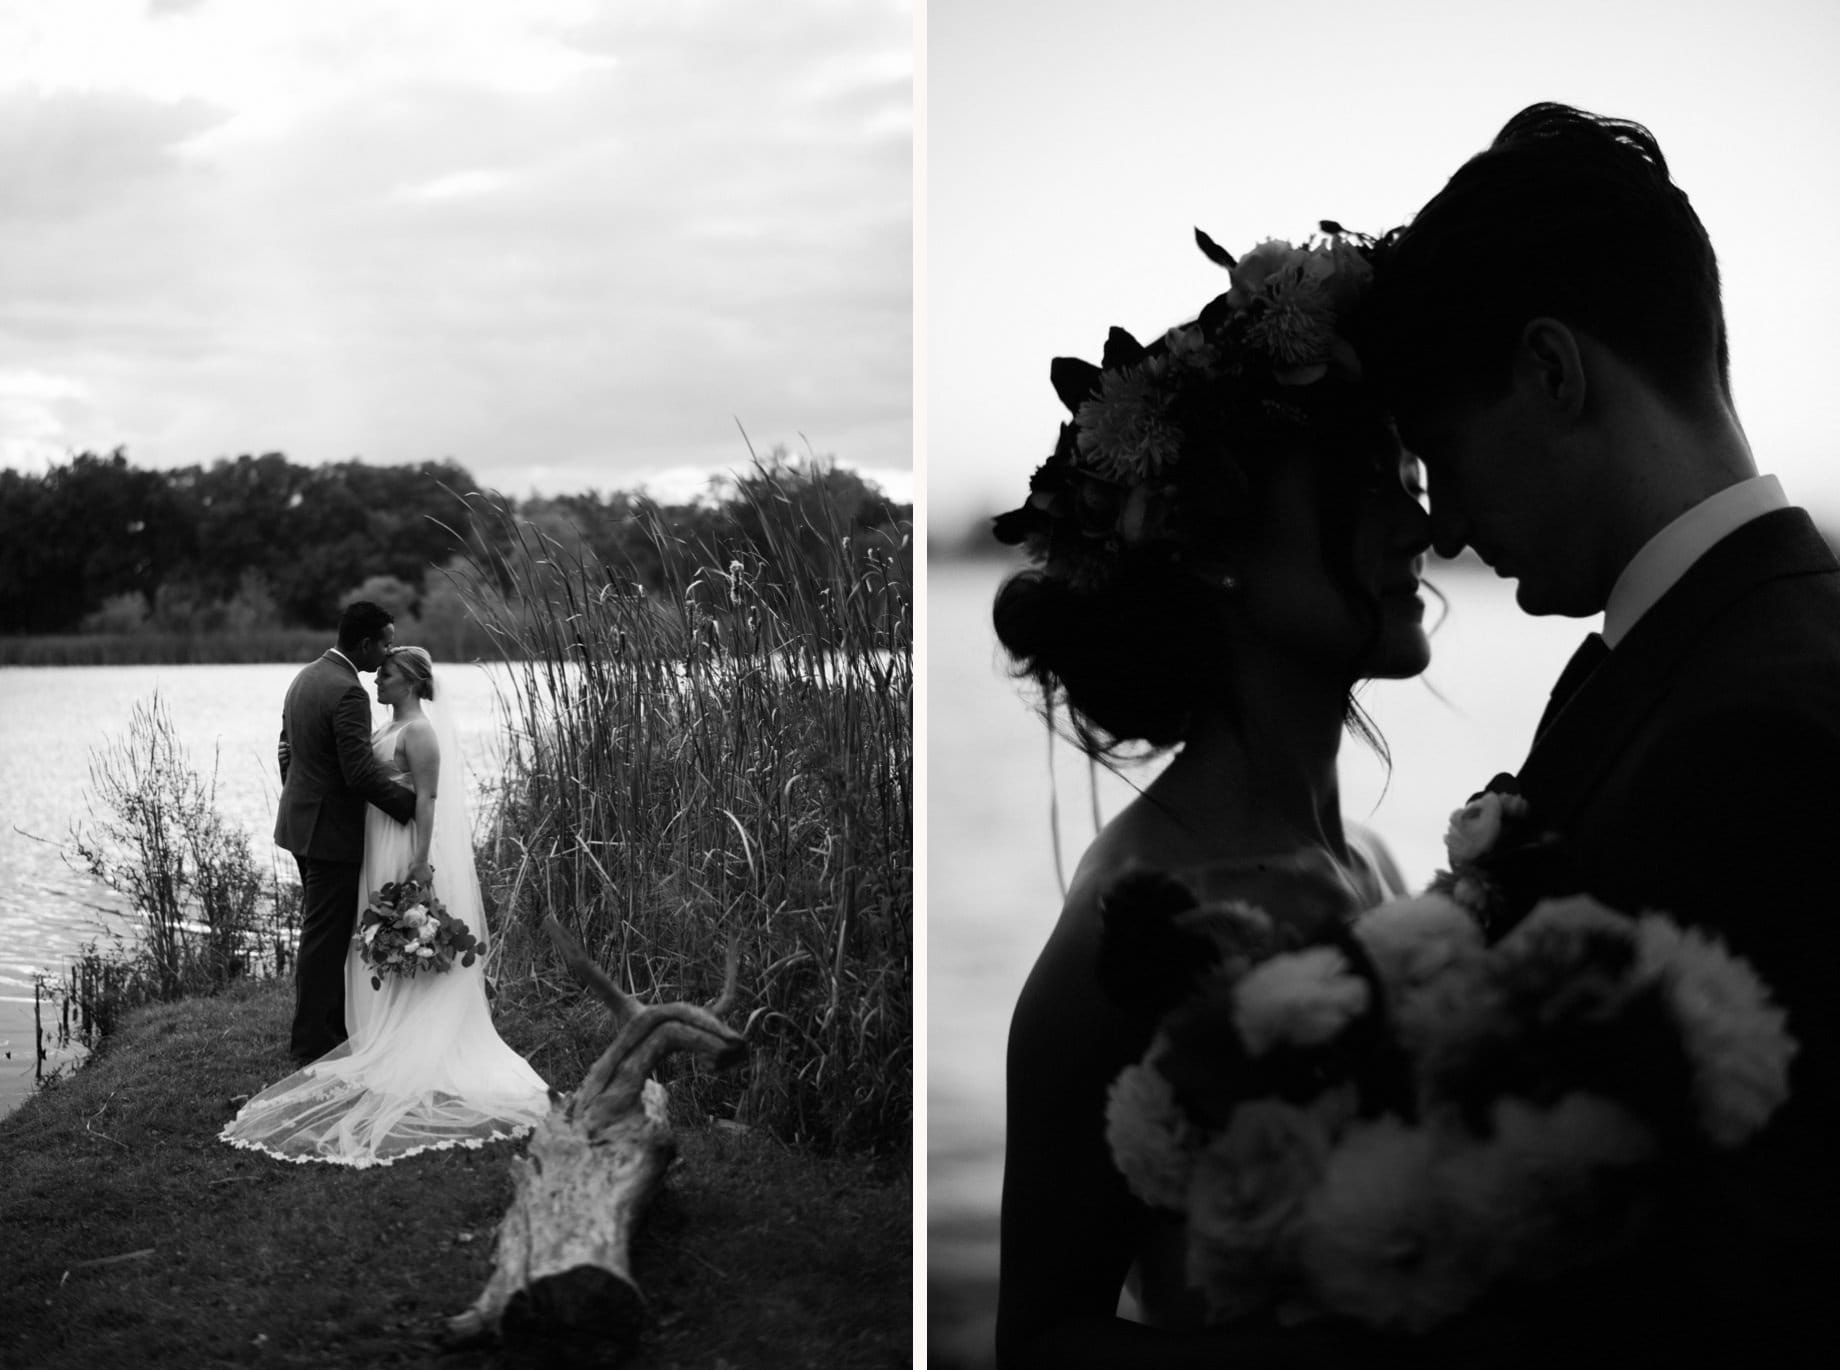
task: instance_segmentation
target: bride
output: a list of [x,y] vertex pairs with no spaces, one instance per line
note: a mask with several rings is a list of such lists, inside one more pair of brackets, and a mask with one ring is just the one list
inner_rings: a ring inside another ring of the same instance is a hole
[[[314,1160],[357,1167],[384,1165],[418,1152],[513,1137],[529,1130],[549,1109],[544,1080],[499,1038],[491,1022],[482,962],[415,977],[383,976],[378,990],[355,942],[347,953],[345,999],[347,1041],[252,1098],[219,1135],[232,1145],[299,1162]],[[398,824],[374,807],[367,807],[361,890],[368,894],[407,877],[432,881],[433,894],[483,942],[486,930],[473,856],[457,735],[447,710],[439,702],[430,654],[420,647],[397,647],[376,672],[377,699],[391,708],[394,718],[373,736],[373,752],[385,769],[413,783],[417,798],[414,823]]]
[[[1416,676],[1430,660],[1418,583],[1429,535],[1416,475],[1346,340],[1348,321],[1370,275],[1367,247],[1337,230],[1302,248],[1267,242],[1237,262],[1199,234],[1204,252],[1232,271],[1232,289],[1147,348],[1114,328],[1101,366],[1060,358],[1051,376],[1072,417],[1021,508],[996,520],[997,538],[1026,548],[1033,562],[998,591],[993,620],[1003,647],[1095,759],[1174,751],[1173,760],[1098,835],[1075,871],[1059,920],[1026,982],[1010,1031],[997,1342],[1003,1366],[1178,1365],[1235,1351],[1253,1365],[1304,1356],[1314,1365],[1357,1350],[1336,1330],[1249,1325],[1207,1328],[1182,1275],[1182,1231],[1134,1198],[1111,1161],[1103,1128],[1108,1084],[1149,1046],[1154,1018],[1101,989],[1101,896],[1122,872],[1145,866],[1180,874],[1211,899],[1244,898],[1293,923],[1344,917],[1405,891],[1388,855],[1341,818],[1336,757],[1344,728],[1379,745],[1351,697],[1362,679]],[[1137,1321],[1115,1316],[1127,1285],[1138,1307]]]

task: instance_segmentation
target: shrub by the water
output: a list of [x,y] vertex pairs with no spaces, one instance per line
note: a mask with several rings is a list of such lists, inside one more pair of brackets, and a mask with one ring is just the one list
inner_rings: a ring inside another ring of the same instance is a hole
[[282,968],[292,948],[292,909],[299,901],[256,870],[247,834],[221,817],[215,806],[216,764],[208,782],[193,767],[159,692],[133,707],[127,732],[90,751],[90,819],[72,830],[70,848],[78,864],[128,900],[134,920],[132,942],[116,935],[113,950],[102,950],[93,940],[50,991],[60,1000],[61,1038],[95,1045],[129,1006],[212,992],[261,968]]

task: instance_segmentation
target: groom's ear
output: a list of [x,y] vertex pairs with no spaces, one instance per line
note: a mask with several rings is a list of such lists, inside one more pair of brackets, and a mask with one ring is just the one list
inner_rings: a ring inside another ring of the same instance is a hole
[[1567,325],[1553,318],[1542,316],[1530,320],[1522,330],[1517,368],[1540,400],[1563,417],[1575,420],[1583,413],[1587,387],[1583,354],[1577,337]]

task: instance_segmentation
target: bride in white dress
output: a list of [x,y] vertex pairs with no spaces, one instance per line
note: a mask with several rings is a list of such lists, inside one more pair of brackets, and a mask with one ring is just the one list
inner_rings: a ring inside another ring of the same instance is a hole
[[[345,1009],[347,1042],[251,1098],[219,1136],[229,1144],[297,1162],[314,1160],[357,1167],[383,1165],[427,1149],[478,1145],[527,1133],[548,1111],[550,1093],[543,1079],[500,1039],[491,1021],[482,959],[469,968],[457,961],[445,973],[382,977],[379,990],[355,943],[347,954]],[[376,674],[377,698],[393,709],[393,721],[374,734],[373,751],[382,765],[415,784],[417,821],[399,825],[375,808],[368,809],[361,890],[368,894],[432,866],[434,895],[482,941],[487,941],[455,729],[440,709],[430,655],[418,646],[394,650]]]

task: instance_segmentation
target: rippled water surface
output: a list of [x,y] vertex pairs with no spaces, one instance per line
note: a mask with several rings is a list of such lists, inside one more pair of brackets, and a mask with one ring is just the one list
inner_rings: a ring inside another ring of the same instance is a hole
[[[1132,793],[1127,782],[1102,773],[1095,788],[1084,760],[1063,743],[1050,752],[1045,733],[999,665],[987,611],[1004,568],[994,564],[932,565],[928,574],[927,1037],[930,1342],[944,1363],[987,1364],[996,1275],[996,1218],[1002,1173],[1004,1049],[1010,1011],[1059,908],[1051,815],[1057,794],[1063,862],[1069,874],[1093,832],[1095,802],[1101,818],[1116,812]],[[1513,606],[1511,586],[1480,570],[1433,573],[1451,603],[1448,617],[1434,636],[1435,660],[1425,679],[1373,684],[1361,698],[1392,748],[1391,776],[1356,742],[1343,746],[1343,809],[1381,834],[1416,887],[1442,863],[1442,838],[1449,813],[1498,771],[1518,767],[1552,682],[1592,622],[1526,618]]]
[[[33,1080],[35,972],[57,973],[90,939],[133,928],[122,898],[71,866],[65,857],[72,825],[88,818],[90,751],[127,734],[131,709],[160,691],[195,769],[209,780],[215,755],[218,811],[248,829],[259,869],[274,861],[286,880],[294,879],[293,860],[270,841],[279,778],[274,755],[282,699],[298,663],[256,665],[0,668],[0,1114],[15,1106]],[[498,772],[501,753],[495,721],[493,674],[481,666],[436,668],[456,712],[475,793]]]

